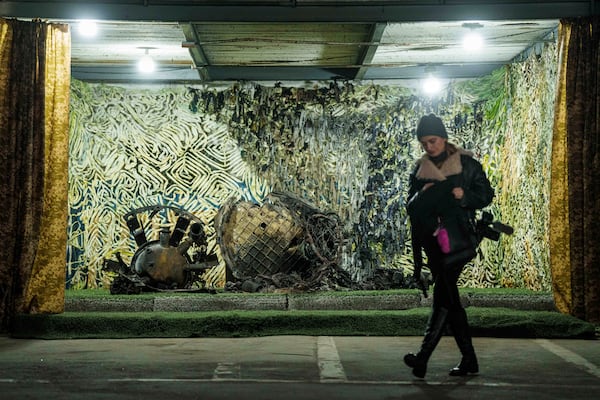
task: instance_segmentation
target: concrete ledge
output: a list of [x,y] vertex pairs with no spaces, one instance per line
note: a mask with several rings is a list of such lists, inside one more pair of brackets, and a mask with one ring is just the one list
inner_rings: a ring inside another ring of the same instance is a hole
[[196,297],[187,296],[183,297],[167,296],[169,297],[158,297],[154,299],[154,311],[186,312],[205,311],[255,310],[279,310],[283,311],[287,309],[287,300],[286,295],[246,296],[222,296],[221,295],[200,295]]
[[131,298],[123,298],[119,297],[111,298],[96,297],[90,298],[65,299],[65,312],[82,312],[86,311],[91,312],[117,312],[121,311],[128,312],[154,311],[154,299],[150,298],[136,298],[135,296],[131,296]]
[[421,302],[420,295],[416,294],[370,295],[352,295],[338,296],[311,294],[305,294],[299,295],[289,294],[289,310],[401,310],[419,307]]
[[[250,294],[204,294],[180,296],[175,295],[138,297],[134,295],[127,297],[119,296],[95,297],[87,298],[83,297],[69,298],[65,299],[65,312],[145,312],[149,311],[174,312],[251,310],[276,310],[281,311],[304,310],[400,310],[431,306],[432,296],[425,298],[419,292],[414,293],[366,294],[341,294],[323,293],[254,295]],[[518,310],[545,311],[556,311],[552,295],[462,294],[461,299],[464,307],[500,307]]]
[[534,295],[530,296],[526,295],[483,295],[473,294],[464,297],[463,303],[465,306],[482,307],[503,307],[518,310],[547,311],[556,311],[554,300],[552,295]]

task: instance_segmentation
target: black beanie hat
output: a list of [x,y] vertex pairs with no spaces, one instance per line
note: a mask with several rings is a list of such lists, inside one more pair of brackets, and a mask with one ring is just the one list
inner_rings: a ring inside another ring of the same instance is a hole
[[447,132],[441,119],[434,114],[432,112],[431,114],[423,116],[420,120],[417,127],[416,134],[417,138],[420,138],[424,136],[438,136],[444,138],[448,138]]

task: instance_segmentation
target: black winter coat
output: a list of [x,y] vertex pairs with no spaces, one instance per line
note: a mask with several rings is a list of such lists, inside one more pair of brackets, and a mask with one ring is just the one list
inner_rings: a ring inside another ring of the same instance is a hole
[[[433,232],[437,229],[440,218],[455,218],[465,229],[474,230],[475,224],[475,211],[489,205],[493,199],[494,192],[480,163],[471,157],[471,153],[448,144],[450,154],[439,169],[425,156],[418,162],[416,167],[410,176],[408,203],[407,207],[411,222],[411,227],[413,239],[413,247],[419,247],[419,249],[413,248],[416,263],[420,262],[420,247],[424,247],[430,257],[430,250],[434,245]],[[465,194],[461,200],[456,200],[451,192],[454,187],[461,187]],[[426,190],[422,190],[426,183],[435,184]]]

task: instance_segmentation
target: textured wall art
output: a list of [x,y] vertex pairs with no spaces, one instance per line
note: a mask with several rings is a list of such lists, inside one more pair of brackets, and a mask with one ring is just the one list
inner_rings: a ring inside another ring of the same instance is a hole
[[[133,254],[135,245],[122,217],[133,208],[156,204],[175,205],[195,214],[202,219],[207,229],[213,229],[212,221],[220,204],[232,196],[255,202],[270,191],[256,175],[252,173],[240,157],[239,149],[227,130],[227,126],[210,115],[200,116],[189,111],[190,93],[185,87],[160,90],[133,90],[107,86],[89,85],[74,80],[72,87],[69,186],[70,216],[68,238],[67,283],[72,288],[106,286],[112,278],[102,270],[103,259],[120,252],[126,261]],[[215,284],[223,284],[224,274],[218,271]],[[214,232],[208,231],[210,239],[214,241]]]
[[[512,225],[522,224],[521,216],[504,208],[517,208],[521,205],[504,200],[524,191],[503,181],[509,178],[546,192],[545,175],[538,184],[535,177],[508,166],[520,157],[514,135],[506,136],[507,130],[519,122],[512,116],[526,114],[534,107],[552,108],[548,87],[543,90],[543,99],[533,105],[514,101],[506,83],[510,79],[530,88],[540,85],[538,79],[552,79],[552,69],[544,64],[553,54],[552,47],[545,58],[535,57],[527,62],[530,67],[504,69],[477,81],[453,83],[441,98],[419,98],[406,88],[335,82],[307,87],[269,87],[246,83],[217,88],[175,86],[158,88],[118,87],[73,82],[71,101],[70,176],[69,195],[70,211],[67,274],[69,288],[106,286],[112,277],[102,269],[103,260],[119,251],[125,260],[134,253],[134,244],[122,216],[131,209],[158,203],[182,208],[200,217],[208,228],[209,248],[215,239],[212,221],[220,205],[232,197],[258,203],[273,190],[294,193],[324,210],[337,213],[343,223],[345,242],[341,263],[355,279],[362,279],[378,267],[401,268],[410,274],[412,258],[408,244],[405,204],[409,171],[421,151],[413,135],[419,116],[433,111],[443,118],[449,130],[451,141],[475,152],[499,193],[491,208],[495,216]],[[523,238],[540,233],[548,219],[543,210],[534,220],[536,227],[522,226],[518,237],[498,242],[484,241],[480,254],[462,276],[462,285],[474,287],[508,286],[541,289],[548,288],[547,239],[541,236],[525,242],[529,253],[522,254]],[[208,272],[206,280],[219,287],[224,284],[224,264]],[[552,133],[545,123],[535,124],[531,134],[543,138]],[[533,259],[525,272],[512,253]],[[541,160],[549,151],[541,141],[536,147]],[[513,175],[505,178],[503,167]],[[505,254],[511,254],[509,263],[505,262]]]
[[549,204],[552,140],[557,76],[557,56],[555,43],[546,44],[545,51],[532,55],[522,62],[509,65],[507,77],[507,97],[511,99],[510,109],[505,110],[503,120],[505,124],[499,169],[503,172],[497,202],[506,220],[512,221],[516,229],[514,235],[504,238],[502,244],[502,263],[498,264],[502,270],[498,270],[499,284],[504,287],[525,287],[537,290],[550,290],[549,231]]

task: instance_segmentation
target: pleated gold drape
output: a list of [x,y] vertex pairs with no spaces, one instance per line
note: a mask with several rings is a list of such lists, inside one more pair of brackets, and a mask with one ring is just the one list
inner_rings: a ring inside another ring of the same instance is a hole
[[591,322],[600,322],[600,114],[600,17],[561,20],[559,31],[559,77],[556,101],[552,157],[552,171],[550,209],[550,250],[554,297],[558,310]]
[[10,328],[10,322],[16,313],[58,313],[64,310],[68,178],[67,177],[69,112],[70,62],[70,34],[67,25],[0,19],[0,168],[2,175],[0,182],[0,218],[2,222],[0,234],[0,321],[2,329]]

